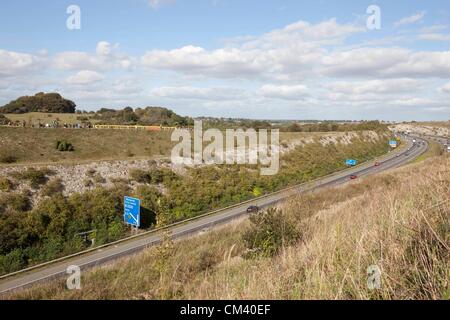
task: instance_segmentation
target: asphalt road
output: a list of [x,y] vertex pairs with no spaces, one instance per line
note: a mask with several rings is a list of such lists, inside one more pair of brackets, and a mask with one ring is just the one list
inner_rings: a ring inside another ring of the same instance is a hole
[[[173,238],[182,238],[199,232],[206,231],[210,228],[230,221],[247,214],[246,209],[251,205],[256,205],[262,208],[268,207],[296,194],[339,185],[351,181],[350,176],[356,174],[359,178],[371,174],[398,167],[416,158],[427,150],[428,146],[427,141],[416,138],[418,143],[412,144],[412,138],[406,138],[406,148],[393,151],[384,156],[356,167],[341,171],[314,181],[290,188],[253,200],[205,215],[187,222],[181,223],[169,228]],[[17,273],[0,277],[0,294],[25,288],[46,281],[65,276],[67,267],[73,265],[79,266],[82,270],[106,263],[119,258],[136,253],[147,247],[161,242],[162,231],[154,231],[129,240],[122,241],[69,258],[48,263],[41,267],[33,267]],[[374,166],[375,162],[379,162],[380,166]]]

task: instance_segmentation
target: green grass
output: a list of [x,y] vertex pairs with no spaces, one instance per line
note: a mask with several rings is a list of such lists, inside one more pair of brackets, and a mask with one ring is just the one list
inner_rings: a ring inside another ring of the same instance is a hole
[[431,157],[439,156],[443,154],[442,146],[438,143],[434,141],[430,140],[429,141],[428,140],[429,144],[428,150],[413,161],[413,163],[416,163],[421,162]]

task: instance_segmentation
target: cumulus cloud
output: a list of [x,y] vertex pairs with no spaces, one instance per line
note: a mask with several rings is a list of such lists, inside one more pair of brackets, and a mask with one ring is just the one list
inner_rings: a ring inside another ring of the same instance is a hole
[[396,27],[417,23],[417,22],[422,21],[422,20],[425,15],[425,11],[423,11],[413,15],[403,18],[395,22],[394,25]]
[[241,89],[222,87],[207,88],[184,86],[179,86],[177,87],[160,87],[152,89],[150,93],[151,96],[155,96],[174,99],[183,99],[206,100],[216,101],[229,100],[233,100],[238,99],[243,97],[244,93]]
[[0,50],[0,76],[13,76],[27,72],[37,67],[39,61],[38,57],[31,54],[15,52],[12,51]]
[[304,85],[275,85],[269,84],[271,85],[266,85],[262,86],[260,90],[260,94],[265,97],[270,98],[288,100],[299,100],[304,98],[309,95],[309,89]]
[[190,74],[195,73],[201,75],[220,78],[255,78],[283,80],[288,80],[305,76],[317,62],[320,58],[326,52],[322,45],[337,43],[347,36],[362,31],[363,29],[350,24],[339,25],[334,18],[314,25],[303,21],[288,25],[284,28],[267,33],[259,37],[247,37],[227,40],[234,45],[214,50],[207,50],[201,47],[191,45],[171,50],[153,50],[145,53],[140,60],[145,67],[156,69],[163,69]]
[[53,59],[53,65],[56,69],[67,70],[89,70],[94,71],[105,70],[113,68],[119,68],[128,69],[131,65],[131,59],[125,55],[117,53],[114,49],[117,49],[118,45],[112,46],[109,42],[101,41],[97,44],[95,54],[73,51],[58,53]]
[[448,83],[444,85],[440,88],[439,89],[440,92],[450,94],[450,83]]
[[430,77],[443,78],[450,77],[450,51],[434,52],[414,52],[406,49],[398,48],[361,48],[357,49],[333,53],[323,58],[323,73],[334,76],[361,77]]
[[85,85],[100,81],[104,79],[104,76],[96,72],[88,70],[82,70],[84,71],[80,71],[74,75],[67,78],[66,82],[69,84],[76,85]]

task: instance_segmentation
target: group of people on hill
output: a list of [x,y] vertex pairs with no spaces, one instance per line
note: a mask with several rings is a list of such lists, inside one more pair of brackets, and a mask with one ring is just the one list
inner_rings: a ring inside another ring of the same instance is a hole
[[93,128],[92,124],[90,123],[77,123],[73,124],[67,123],[61,124],[56,120],[53,121],[49,123],[42,123],[40,122],[37,124],[31,122],[27,123],[27,122],[23,120],[24,121],[16,121],[14,122],[10,121],[6,124],[7,126],[16,127],[22,127],[43,128],[59,128],[80,129],[86,129]]

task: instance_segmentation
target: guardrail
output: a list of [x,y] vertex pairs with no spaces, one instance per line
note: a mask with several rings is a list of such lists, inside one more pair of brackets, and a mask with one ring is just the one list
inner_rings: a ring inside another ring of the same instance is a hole
[[257,201],[296,189],[304,187],[309,185],[313,185],[317,182],[324,179],[332,177],[336,175],[351,171],[355,168],[361,167],[369,163],[386,158],[390,155],[399,153],[406,148],[406,145],[402,143],[398,148],[393,151],[366,161],[352,167],[337,171],[331,174],[320,177],[307,182],[302,183],[273,192],[222,208],[197,215],[197,216],[173,223],[169,225],[157,228],[109,243],[96,247],[46,262],[20,270],[15,272],[0,276],[0,280],[8,278],[44,267],[71,259],[79,256],[88,254],[97,251],[101,249],[120,244],[139,238],[144,237],[151,234],[155,234],[193,221],[199,220],[204,217],[211,216],[230,209],[257,202]]

